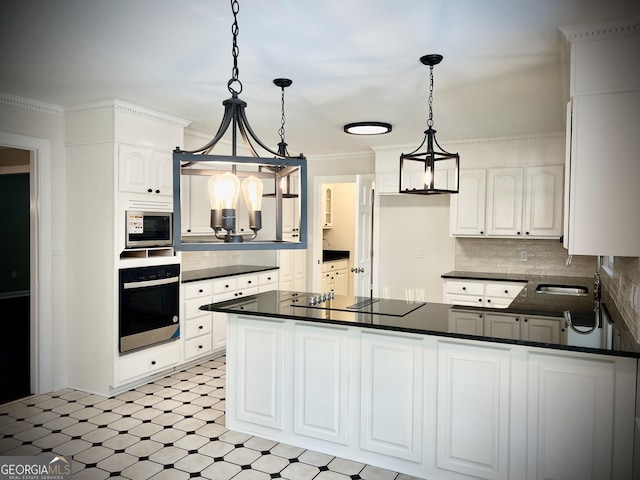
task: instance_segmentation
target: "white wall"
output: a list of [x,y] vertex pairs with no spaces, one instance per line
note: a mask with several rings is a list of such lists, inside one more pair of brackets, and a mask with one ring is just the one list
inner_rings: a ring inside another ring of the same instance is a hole
[[450,195],[386,195],[375,197],[380,204],[379,228],[379,283],[378,296],[392,298],[405,299],[405,290],[424,289],[424,300],[432,302],[442,302],[442,274],[455,269],[455,243],[453,238],[448,235]]

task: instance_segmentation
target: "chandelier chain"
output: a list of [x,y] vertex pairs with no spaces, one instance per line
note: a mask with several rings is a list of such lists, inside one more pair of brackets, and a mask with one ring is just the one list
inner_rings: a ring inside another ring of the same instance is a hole
[[434,124],[433,119],[433,90],[434,88],[433,65],[430,65],[430,75],[429,92],[428,103],[429,109],[429,113],[427,125],[430,129]]
[[285,108],[284,91],[285,91],[284,87],[282,87],[281,100],[281,126],[278,131],[280,138],[283,143],[285,142],[285,123],[286,119],[285,114]]
[[[228,89],[231,94],[235,96],[239,95],[242,91],[243,86],[239,78],[238,58],[239,54],[239,48],[237,43],[237,39],[239,31],[239,28],[237,20],[237,15],[239,12],[239,5],[238,0],[231,0],[231,7],[234,19],[231,29],[233,37],[232,53],[233,59],[232,77],[228,82]],[[238,91],[234,87],[235,83],[237,85]]]

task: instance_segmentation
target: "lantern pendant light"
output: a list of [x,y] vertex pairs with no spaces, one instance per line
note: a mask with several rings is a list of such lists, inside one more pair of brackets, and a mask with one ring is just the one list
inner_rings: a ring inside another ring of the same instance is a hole
[[[433,67],[442,61],[442,55],[436,54],[429,54],[420,58],[421,63],[430,67],[429,101],[429,115],[425,135],[422,142],[415,151],[400,156],[400,169],[399,192],[411,194],[425,194],[458,193],[459,177],[459,154],[445,151],[438,143],[435,136],[436,131],[433,127]],[[419,153],[419,151],[426,143],[426,151]]]

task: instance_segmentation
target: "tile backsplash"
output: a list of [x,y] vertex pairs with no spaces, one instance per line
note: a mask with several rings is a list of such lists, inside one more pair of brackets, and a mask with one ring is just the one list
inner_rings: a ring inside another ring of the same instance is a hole
[[276,251],[270,250],[241,250],[232,250],[230,251],[192,252],[185,251],[181,253],[182,258],[181,262],[183,271],[188,271],[241,264],[246,265],[277,266],[277,256]]
[[613,274],[610,269],[605,269],[601,277],[604,287],[608,290],[610,295],[636,341],[640,344],[640,258],[628,257],[615,257],[613,264]]
[[567,252],[558,240],[510,239],[475,238],[456,238],[455,257],[455,269],[461,271],[527,274],[536,275],[582,276],[593,276],[596,270],[596,256],[573,256],[571,266],[567,267],[565,263],[568,257]]

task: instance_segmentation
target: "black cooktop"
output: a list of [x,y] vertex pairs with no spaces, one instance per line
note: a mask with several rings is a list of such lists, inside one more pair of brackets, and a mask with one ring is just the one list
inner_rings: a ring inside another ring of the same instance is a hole
[[308,293],[304,293],[292,298],[291,303],[292,307],[299,307],[315,309],[364,313],[402,317],[425,305],[425,302],[406,301],[391,299],[383,299],[371,297],[346,296],[340,295],[330,298],[323,299],[321,295]]

